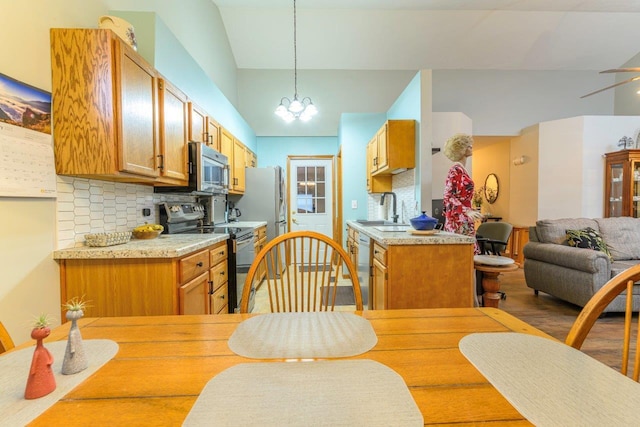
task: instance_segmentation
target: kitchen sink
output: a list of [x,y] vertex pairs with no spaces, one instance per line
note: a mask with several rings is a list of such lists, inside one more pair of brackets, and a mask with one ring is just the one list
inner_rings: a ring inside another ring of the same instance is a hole
[[375,225],[374,229],[384,232],[400,232],[407,231],[411,226],[408,224],[398,224],[390,225],[384,224],[386,225],[376,226]]
[[367,220],[362,219],[354,221],[364,226],[372,226],[393,225],[398,225],[398,224],[391,222],[393,221],[381,220]]

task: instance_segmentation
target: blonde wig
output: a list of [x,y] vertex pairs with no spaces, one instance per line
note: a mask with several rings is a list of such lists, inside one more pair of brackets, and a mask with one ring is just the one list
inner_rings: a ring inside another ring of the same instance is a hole
[[444,149],[444,155],[450,160],[455,162],[464,159],[467,148],[473,146],[473,140],[471,136],[464,134],[459,133],[454,135],[445,142]]

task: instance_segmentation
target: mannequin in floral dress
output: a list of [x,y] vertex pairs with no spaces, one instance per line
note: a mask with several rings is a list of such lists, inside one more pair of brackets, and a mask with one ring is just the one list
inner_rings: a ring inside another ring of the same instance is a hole
[[[482,218],[482,214],[471,208],[471,204],[474,192],[474,183],[465,166],[467,158],[472,156],[473,139],[469,135],[461,134],[456,134],[446,141],[444,148],[444,155],[454,163],[449,170],[445,183],[443,203],[445,218],[445,231],[466,235],[475,238],[475,221]],[[475,254],[480,254],[479,248],[476,241],[475,246]]]

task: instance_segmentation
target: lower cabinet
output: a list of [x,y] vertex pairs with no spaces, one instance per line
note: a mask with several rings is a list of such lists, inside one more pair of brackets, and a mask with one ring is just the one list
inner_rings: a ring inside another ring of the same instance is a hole
[[374,240],[371,263],[372,267],[372,309],[442,308],[473,307],[474,302],[473,277],[473,245],[445,244],[415,245],[394,245],[384,246]]
[[[267,234],[267,229],[266,225],[256,228],[254,231],[254,254],[257,255],[266,245],[267,241],[266,232]],[[266,275],[266,268],[263,262],[258,267],[257,274],[258,282],[259,284]]]
[[[82,297],[90,304],[85,311],[85,317],[162,315],[185,314],[215,314],[228,312],[227,285],[228,281],[227,260],[228,256],[226,242],[224,241],[180,258],[94,259],[66,259],[60,260],[61,301],[66,301],[75,296]],[[61,311],[61,320],[65,318]]]

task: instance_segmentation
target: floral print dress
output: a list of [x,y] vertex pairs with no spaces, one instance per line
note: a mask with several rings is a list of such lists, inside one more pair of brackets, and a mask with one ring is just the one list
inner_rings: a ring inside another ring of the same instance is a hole
[[[468,217],[465,212],[471,208],[471,204],[474,192],[474,183],[464,167],[459,163],[455,163],[450,169],[446,178],[443,203],[445,219],[445,231],[466,235],[475,238],[475,227],[474,220]],[[476,254],[480,253],[477,241],[474,249]]]

